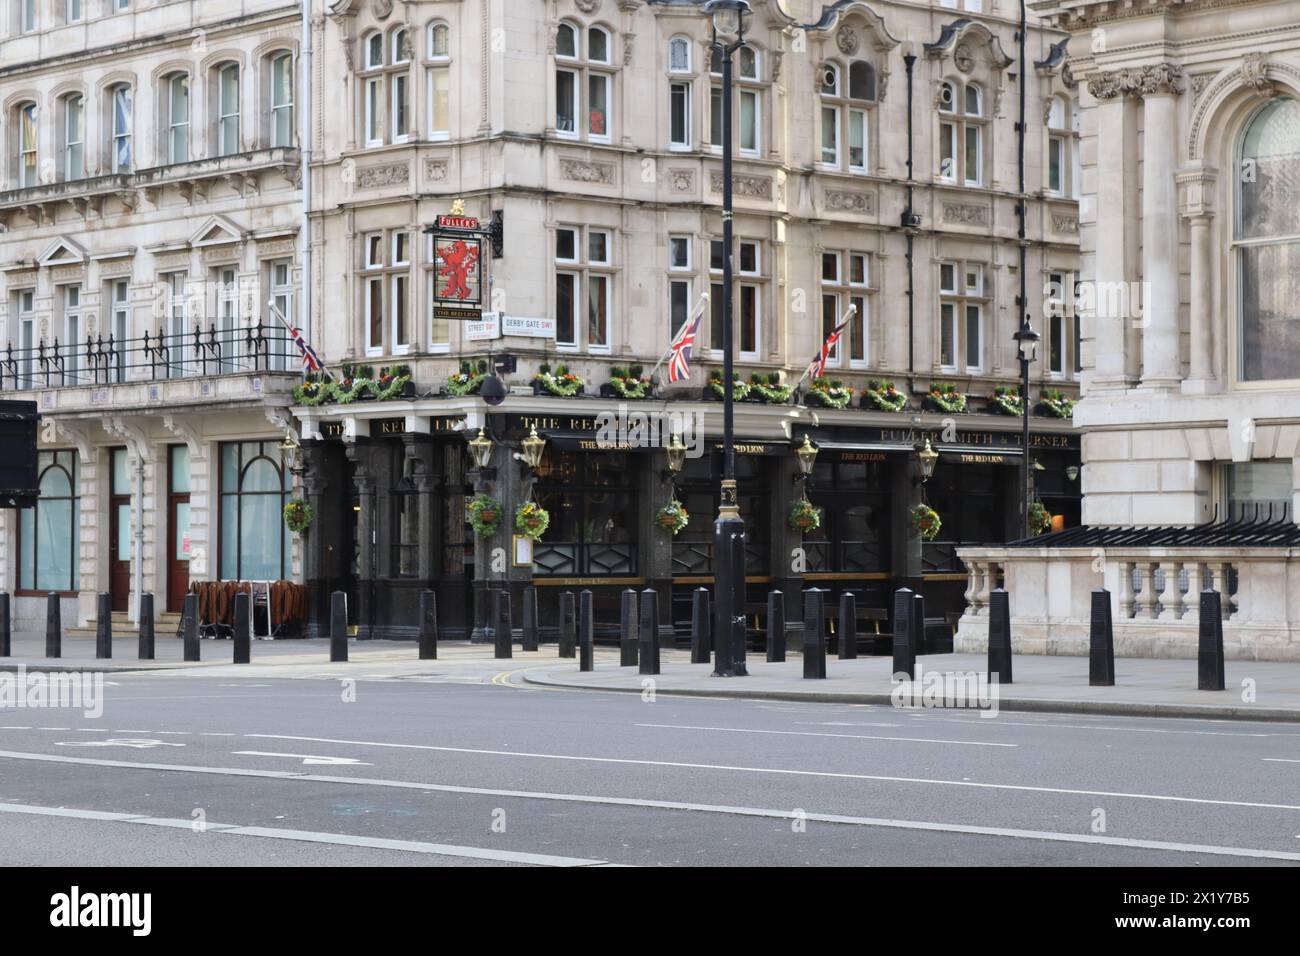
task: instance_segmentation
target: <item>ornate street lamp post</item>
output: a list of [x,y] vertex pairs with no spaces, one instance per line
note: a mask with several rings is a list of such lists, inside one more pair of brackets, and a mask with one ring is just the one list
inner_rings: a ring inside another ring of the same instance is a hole
[[1028,517],[1031,492],[1030,488],[1029,449],[1030,430],[1029,367],[1034,360],[1040,335],[1031,325],[1026,314],[1020,327],[1014,335],[1020,363],[1021,377],[1022,425],[1022,454],[1020,480],[1021,487],[1020,538],[1029,534]]
[[743,46],[746,22],[751,10],[747,0],[710,0],[703,8],[713,19],[713,52],[720,57],[722,74],[723,284],[723,417],[724,439],[719,511],[715,524],[713,563],[715,587],[714,652],[714,676],[746,676],[744,657],[744,552],[745,526],[739,511],[734,462],[733,341],[733,140],[732,131],[733,93],[732,55]]

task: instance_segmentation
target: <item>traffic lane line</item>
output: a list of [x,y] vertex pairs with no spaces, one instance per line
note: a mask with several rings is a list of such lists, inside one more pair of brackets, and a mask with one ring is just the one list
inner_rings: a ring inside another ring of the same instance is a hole
[[793,731],[765,729],[689,725],[638,723],[633,726],[644,728],[667,729],[713,732],[723,732],[847,739],[940,744],[1008,748],[1018,748],[1019,744],[948,739],[854,734],[823,732]]
[[145,815],[118,812],[0,803],[0,813],[35,815],[116,823],[184,829],[201,833],[358,847],[540,866],[566,867],[613,866],[605,860],[492,849],[486,848],[324,832],[209,822],[198,831],[194,820],[152,817]]
[[[527,800],[661,810],[671,810],[790,821],[798,820],[831,824],[1055,842],[1293,862],[1300,862],[1300,853],[1261,848],[1179,842],[1054,831],[861,816],[804,811],[540,791],[457,786],[436,783],[298,773],[258,773],[238,768],[144,763],[1,753],[0,757],[41,760],[165,772],[196,773],[229,776],[273,776],[284,780],[325,784],[341,784],[522,799]],[[262,835],[265,828],[234,827],[224,832]],[[589,860],[575,865],[603,865],[605,861]],[[172,824],[192,826],[192,821],[168,821]],[[311,833],[312,836],[333,837],[337,835]],[[324,838],[319,842],[339,842]],[[358,844],[375,847],[379,843]]]
[[[1300,805],[1162,794],[998,783],[980,781],[892,775],[871,774],[709,763],[546,753],[318,737],[298,735],[246,734],[248,738],[331,744],[335,745],[462,754],[517,759],[716,771],[785,777],[812,778],[929,786],[942,786],[1012,792],[1095,797],[1275,810],[1300,811]],[[0,757],[63,760],[53,755],[0,751]]]

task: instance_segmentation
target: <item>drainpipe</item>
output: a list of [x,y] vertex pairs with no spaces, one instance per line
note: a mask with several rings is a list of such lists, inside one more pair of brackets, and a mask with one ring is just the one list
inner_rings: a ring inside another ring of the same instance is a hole
[[301,249],[300,254],[303,272],[302,291],[302,325],[310,339],[312,326],[313,282],[313,254],[310,217],[311,209],[311,164],[313,133],[312,113],[313,97],[312,0],[302,0],[300,58],[301,89],[298,96],[300,167],[302,207],[300,234]]
[[913,204],[914,185],[913,160],[913,87],[915,54],[909,53],[904,56],[906,72],[907,100],[907,204],[903,219],[906,235],[907,291],[908,305],[908,394],[913,393],[915,386],[915,306],[914,283],[914,240],[915,236]]

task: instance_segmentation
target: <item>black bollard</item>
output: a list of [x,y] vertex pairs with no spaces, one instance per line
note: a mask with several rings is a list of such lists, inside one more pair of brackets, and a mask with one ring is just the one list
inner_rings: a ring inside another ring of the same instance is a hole
[[907,588],[901,588],[895,591],[893,633],[893,675],[901,675],[908,681],[915,680],[915,648],[912,642],[914,637],[911,621],[914,609],[913,592]]
[[56,592],[49,592],[47,596],[47,623],[45,657],[57,659],[61,657],[61,641],[62,635],[60,598]]
[[784,601],[782,592],[777,589],[769,593],[767,608],[767,648],[766,661],[771,662],[784,662],[786,658],[785,611]]
[[839,614],[839,660],[857,659],[856,610],[856,604],[854,595],[846,592],[841,595]]
[[711,624],[708,589],[700,586],[692,593],[691,663],[710,663],[711,647]]
[[632,589],[625,589],[621,595],[620,634],[620,666],[636,666],[638,662],[637,611],[637,592]]
[[1208,588],[1200,592],[1198,658],[1198,689],[1220,691],[1225,690],[1225,671],[1220,592]]
[[112,659],[112,622],[111,599],[109,593],[97,593],[96,648],[96,659]]
[[349,652],[348,647],[346,594],[341,591],[336,591],[331,594],[330,613],[330,662],[347,662]]
[[537,611],[537,596],[535,587],[529,586],[524,590],[523,601],[522,650],[536,652],[539,646]]
[[155,626],[153,594],[147,592],[142,594],[140,598],[138,628],[138,660],[153,660],[155,656]]
[[238,592],[235,596],[233,622],[233,650],[232,663],[239,664],[246,664],[251,662],[251,633],[252,629],[251,610],[251,594],[244,592]]
[[912,646],[917,657],[924,653],[926,645],[924,596],[916,592],[913,597],[913,610],[911,622],[912,626]]
[[563,658],[574,658],[576,654],[575,643],[575,601],[573,592],[565,591],[560,595],[559,610],[559,638],[558,657]]
[[592,592],[584,589],[579,596],[579,617],[578,621],[579,633],[580,671],[594,671],[594,664],[593,632],[594,626]]
[[420,621],[418,659],[423,660],[437,660],[438,627],[437,618],[436,593],[430,590],[422,590],[420,596],[420,603],[419,607]]
[[0,592],[0,657],[7,657],[11,655],[11,629],[10,606],[10,595],[6,592]]
[[639,646],[639,673],[643,675],[658,675],[660,671],[660,650],[658,642],[658,616],[657,593],[652,589],[646,588],[640,595]]
[[1009,605],[1009,594],[1004,588],[995,588],[989,595],[988,669],[990,683],[995,673],[1000,684],[1012,684],[1012,659]]
[[510,613],[510,595],[508,590],[501,589],[493,592],[494,658],[499,659],[512,659],[512,623]]
[[183,658],[185,662],[200,662],[199,623],[199,616],[198,595],[192,593],[185,595],[182,616]]
[[803,666],[803,678],[808,679],[826,679],[826,644],[824,626],[824,592],[816,588],[809,588],[804,593]]
[[1089,676],[1089,686],[1114,686],[1115,677],[1113,629],[1110,598],[1110,592],[1104,588],[1098,588],[1091,593]]

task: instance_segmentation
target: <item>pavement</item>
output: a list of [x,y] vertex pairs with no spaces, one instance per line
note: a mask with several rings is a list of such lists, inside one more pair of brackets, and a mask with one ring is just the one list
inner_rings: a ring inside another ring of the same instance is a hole
[[[1194,866],[1300,865],[1300,726],[1236,720],[1000,713],[992,720],[973,712],[812,701],[728,700],[571,689],[524,682],[523,677],[557,669],[550,651],[496,662],[476,648],[449,648],[435,662],[388,660],[303,664],[210,665],[164,671],[106,674],[99,716],[68,707],[0,710],[0,865],[487,865],[589,867],[617,865]],[[617,652],[601,650],[595,666],[606,681],[618,675]]]
[[[1117,658],[1114,687],[1089,687],[1087,658],[1020,654],[1013,659],[1014,683],[990,689],[984,707],[1011,711],[1287,721],[1300,723],[1300,662],[1226,661],[1226,691],[1198,691],[1196,660]],[[400,676],[413,679],[463,665],[473,668],[492,660],[492,645],[441,641],[438,661],[419,661],[414,642],[349,641],[349,663],[330,664],[328,640],[253,641],[250,665],[232,665],[232,643],[227,640],[200,640],[201,663],[183,663],[180,639],[158,636],[155,662],[134,661],[135,640],[118,639],[113,660],[95,660],[93,638],[65,637],[60,660],[45,659],[43,634],[14,634],[11,658],[0,658],[0,671],[29,670],[123,673],[155,671],[210,672],[232,676],[293,677]],[[690,664],[687,650],[663,650],[661,674],[654,679],[654,692],[664,695],[890,705],[906,691],[920,706],[928,706],[925,675],[985,675],[988,661],[981,655],[949,654],[920,656],[917,686],[904,687],[892,681],[892,658],[875,655],[844,661],[828,658],[826,680],[804,680],[799,654],[780,664],[749,654],[747,678],[712,678],[710,665]],[[644,679],[635,668],[618,667],[618,650],[599,645],[594,672],[580,673],[576,659],[558,660],[556,644],[545,644],[538,652],[523,652],[516,644],[512,661],[494,663],[519,672],[521,680],[534,685],[580,690],[643,693]]]

